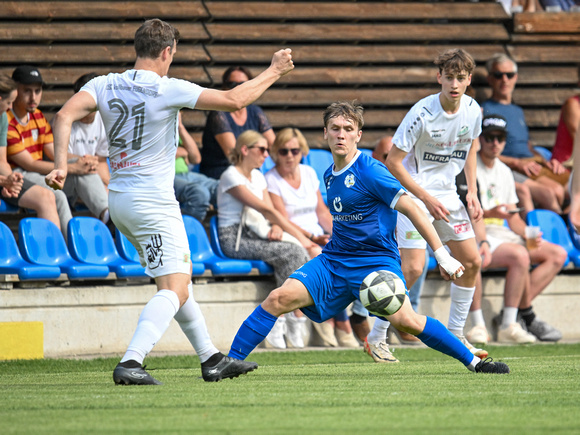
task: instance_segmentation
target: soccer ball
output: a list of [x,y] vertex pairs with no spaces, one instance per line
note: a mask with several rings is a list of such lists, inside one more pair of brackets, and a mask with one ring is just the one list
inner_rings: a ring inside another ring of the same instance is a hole
[[365,277],[360,287],[360,300],[367,310],[371,313],[382,317],[394,314],[400,309],[405,300],[406,290],[404,282],[394,273],[385,270],[373,271]]

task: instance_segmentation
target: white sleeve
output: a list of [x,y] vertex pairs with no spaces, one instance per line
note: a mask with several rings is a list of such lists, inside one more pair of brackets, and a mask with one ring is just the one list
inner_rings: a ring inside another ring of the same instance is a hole
[[409,153],[413,148],[421,136],[424,124],[423,119],[420,115],[416,104],[406,115],[394,134],[393,143],[398,148],[403,151]]

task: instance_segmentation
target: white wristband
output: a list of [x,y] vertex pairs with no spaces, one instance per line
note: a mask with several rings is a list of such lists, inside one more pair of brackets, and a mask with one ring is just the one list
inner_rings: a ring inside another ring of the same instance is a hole
[[434,255],[439,265],[452,277],[458,278],[462,276],[463,271],[459,270],[462,266],[462,264],[451,256],[443,246],[434,251]]

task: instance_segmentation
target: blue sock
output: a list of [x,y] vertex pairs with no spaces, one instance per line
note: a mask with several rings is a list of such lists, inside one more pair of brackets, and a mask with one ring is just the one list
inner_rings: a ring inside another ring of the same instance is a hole
[[234,339],[228,356],[243,360],[253,351],[255,347],[259,345],[269,333],[276,322],[277,318],[264,310],[260,304],[243,323],[237,333]]
[[473,361],[474,356],[466,346],[439,321],[427,316],[427,321],[424,330],[417,337],[428,346],[451,357],[455,358],[467,366]]

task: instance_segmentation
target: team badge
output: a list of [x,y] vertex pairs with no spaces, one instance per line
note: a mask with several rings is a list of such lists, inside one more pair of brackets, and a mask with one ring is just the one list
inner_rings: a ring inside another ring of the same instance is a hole
[[469,126],[466,125],[461,127],[458,133],[458,136],[463,136],[469,132]]
[[355,183],[355,178],[353,174],[348,174],[345,178],[344,183],[347,188],[348,188],[352,187]]

